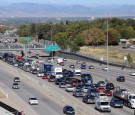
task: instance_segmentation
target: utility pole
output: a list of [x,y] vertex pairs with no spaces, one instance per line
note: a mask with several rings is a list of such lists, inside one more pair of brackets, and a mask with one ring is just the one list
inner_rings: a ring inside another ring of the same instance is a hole
[[109,67],[108,54],[108,13],[107,16],[107,36],[106,34],[107,38],[107,77],[106,79],[108,82],[109,78]]

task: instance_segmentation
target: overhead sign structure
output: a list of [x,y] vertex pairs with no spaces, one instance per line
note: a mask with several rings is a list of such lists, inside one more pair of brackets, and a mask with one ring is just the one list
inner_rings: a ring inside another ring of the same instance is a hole
[[54,45],[47,45],[45,46],[45,50],[48,52],[55,51],[59,51],[60,49],[60,47],[56,44]]
[[28,42],[32,39],[30,37],[26,37],[25,36],[24,41]]

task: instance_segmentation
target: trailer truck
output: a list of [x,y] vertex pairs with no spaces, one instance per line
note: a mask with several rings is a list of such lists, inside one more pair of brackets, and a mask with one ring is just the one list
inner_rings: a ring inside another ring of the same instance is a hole
[[119,88],[121,87],[119,86],[115,87],[115,88],[113,92],[113,96],[117,98],[122,101],[124,105],[130,107],[131,108],[135,108],[135,93],[129,92],[127,90]]

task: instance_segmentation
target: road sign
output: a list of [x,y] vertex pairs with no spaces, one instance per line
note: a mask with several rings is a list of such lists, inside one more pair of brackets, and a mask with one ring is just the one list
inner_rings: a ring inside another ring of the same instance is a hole
[[55,51],[59,51],[60,49],[60,47],[56,44],[54,45],[47,45],[45,46],[45,50],[48,52]]
[[124,61],[127,61],[127,56],[124,56]]
[[26,38],[25,36],[24,41],[28,41],[27,42],[31,40],[31,38],[27,37]]

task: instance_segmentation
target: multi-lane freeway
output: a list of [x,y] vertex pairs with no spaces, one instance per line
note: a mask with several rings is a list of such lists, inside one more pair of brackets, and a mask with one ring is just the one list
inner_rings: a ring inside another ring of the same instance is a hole
[[[28,97],[32,95],[33,95],[39,98],[39,105],[37,106],[29,106],[39,115],[43,115],[44,112],[49,113],[52,115],[62,115],[62,107],[64,104],[60,102],[61,101],[54,98],[56,97],[50,98],[51,96],[45,94],[43,90],[40,86],[36,86],[38,85],[32,83],[32,81],[30,81],[18,74],[20,73],[18,72],[16,72],[16,73],[12,71],[10,75],[9,71],[12,66],[11,66],[1,61],[0,63],[4,67],[0,69],[1,75],[0,74],[1,78],[0,80],[4,83],[7,84],[8,87],[11,88],[12,82],[13,77],[17,75],[20,76],[21,78],[21,86],[20,90],[14,91],[17,95],[19,95],[27,104],[28,102]],[[115,85],[119,85],[123,88],[127,88],[129,91],[133,91],[134,93],[135,83],[134,85],[135,80],[134,76],[129,76],[129,72],[134,71],[133,69],[128,69],[126,68],[122,70],[120,67],[109,66],[109,71],[103,71],[102,68],[106,66],[104,65],[99,66],[99,64],[97,63],[91,62],[87,62],[87,65],[94,65],[94,69],[90,70],[91,69],[86,69],[82,70],[82,73],[89,73],[93,76],[94,82],[95,83],[100,80],[105,80],[106,77],[108,77],[110,81],[114,83]],[[131,109],[127,107],[123,107],[125,108],[112,108],[112,109],[111,113],[104,113],[102,114],[109,115],[116,115],[120,113],[120,114],[127,115],[133,115],[134,111],[134,109]],[[80,64],[76,64],[76,60],[69,60],[68,58],[66,63],[65,61],[65,68],[69,69],[69,65],[74,64],[76,68],[80,68]],[[116,77],[120,75],[124,75],[127,81],[120,83],[116,81]],[[27,73],[29,76],[41,82],[41,83],[45,83],[49,81],[47,81],[43,80],[35,75],[33,75],[29,73]],[[12,68],[18,71],[24,72],[24,71],[17,68]],[[87,104],[89,105],[86,106],[90,106],[94,109],[94,105]],[[56,65],[56,61],[54,61],[53,64]],[[79,97],[78,100],[82,101],[81,97],[80,99]],[[57,90],[58,88],[58,86],[55,86],[56,88]],[[53,86],[55,85],[52,83],[51,85]],[[64,89],[63,92],[65,92]],[[61,88],[60,90],[62,90]]]

